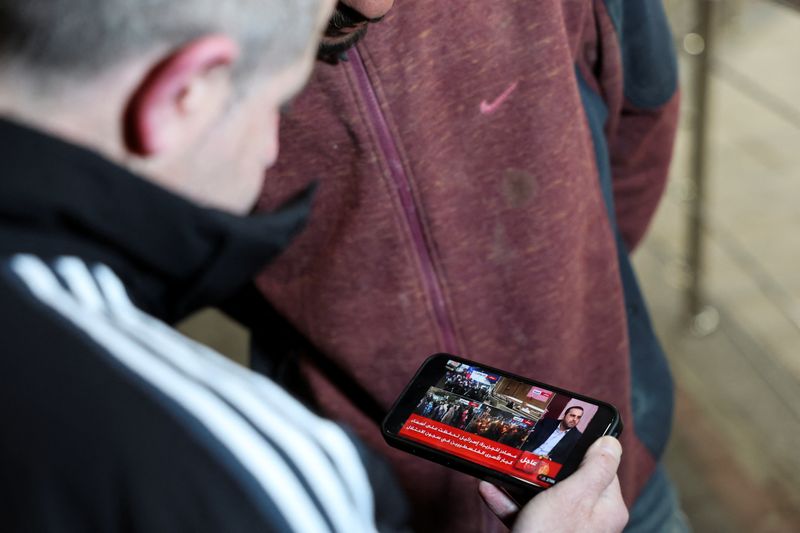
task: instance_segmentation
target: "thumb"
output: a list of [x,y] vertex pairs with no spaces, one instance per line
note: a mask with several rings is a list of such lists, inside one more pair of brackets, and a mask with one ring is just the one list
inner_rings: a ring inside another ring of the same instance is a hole
[[599,439],[588,449],[579,468],[575,473],[562,483],[562,485],[568,482],[582,485],[587,492],[599,496],[614,481],[621,459],[622,449],[618,440],[612,437],[607,436]]

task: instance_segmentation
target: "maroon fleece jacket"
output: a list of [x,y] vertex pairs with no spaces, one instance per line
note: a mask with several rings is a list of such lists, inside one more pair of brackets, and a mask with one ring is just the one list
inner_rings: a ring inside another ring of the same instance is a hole
[[[617,404],[627,425],[621,440],[625,451],[619,475],[626,501],[632,503],[656,463],[631,428],[630,375],[626,318],[614,239],[601,192],[593,143],[576,81],[576,68],[603,99],[609,111],[605,132],[610,152],[619,229],[630,247],[641,238],[663,190],[676,122],[677,96],[657,109],[638,111],[624,99],[621,53],[614,28],[602,2],[568,1],[441,2],[404,0],[381,23],[371,26],[364,40],[339,65],[318,64],[305,92],[295,101],[281,128],[282,147],[277,165],[267,173],[259,208],[272,209],[315,179],[321,180],[313,213],[305,233],[257,279],[262,293],[310,340],[388,408],[426,356],[443,350]],[[308,374],[327,415],[352,425],[365,440],[384,453],[395,466],[413,504],[415,525],[431,531],[479,531],[486,518],[472,478],[386,447],[377,428],[322,375],[310,368]]]

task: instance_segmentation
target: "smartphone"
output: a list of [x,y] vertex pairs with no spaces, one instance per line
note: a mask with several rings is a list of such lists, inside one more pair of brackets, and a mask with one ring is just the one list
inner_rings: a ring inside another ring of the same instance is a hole
[[608,403],[446,353],[438,353],[428,358],[396,401],[382,423],[382,434],[389,445],[498,485],[521,503],[562,480],[576,470],[590,444],[603,435],[620,436],[623,426],[618,410]]

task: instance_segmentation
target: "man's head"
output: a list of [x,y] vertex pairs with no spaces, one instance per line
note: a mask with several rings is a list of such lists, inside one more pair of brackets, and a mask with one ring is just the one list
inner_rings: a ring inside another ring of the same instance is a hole
[[274,161],[278,150],[277,135],[279,107],[303,85],[309,71],[319,36],[334,1],[328,0],[0,0],[0,113],[87,146],[169,188],[200,203],[240,212],[247,210],[255,199],[264,169]]
[[335,61],[339,55],[356,44],[366,33],[368,24],[380,21],[393,6],[395,0],[342,0],[337,3],[319,47],[318,58],[327,61]]
[[577,406],[571,406],[565,413],[563,418],[561,422],[562,429],[571,429],[576,427],[583,415],[584,408]]

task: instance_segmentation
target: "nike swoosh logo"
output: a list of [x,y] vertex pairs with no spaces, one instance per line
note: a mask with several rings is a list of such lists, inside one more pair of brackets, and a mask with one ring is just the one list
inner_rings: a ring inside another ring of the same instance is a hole
[[480,112],[484,115],[491,115],[507,100],[517,87],[519,82],[518,81],[513,83],[500,95],[491,103],[484,99],[480,104]]

